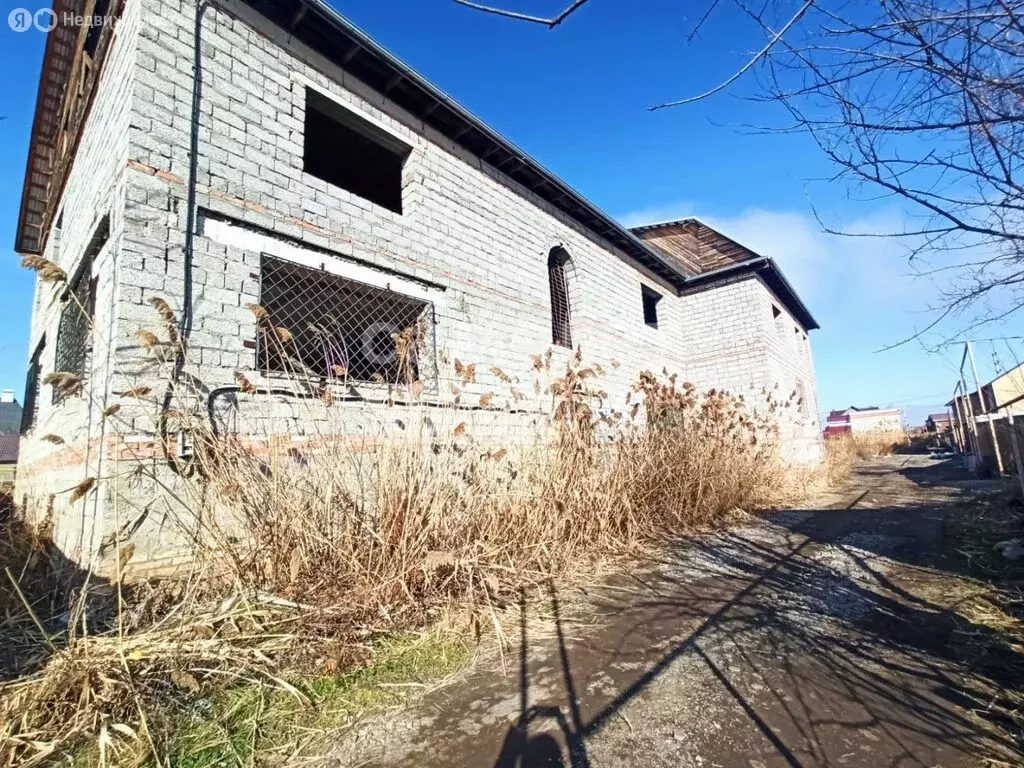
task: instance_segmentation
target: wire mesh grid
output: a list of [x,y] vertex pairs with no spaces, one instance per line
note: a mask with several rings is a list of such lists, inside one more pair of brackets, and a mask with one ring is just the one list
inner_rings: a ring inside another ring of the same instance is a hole
[[552,339],[554,344],[568,348],[572,348],[571,329],[571,319],[567,275],[568,258],[555,251],[550,255],[548,267],[551,303]]
[[36,423],[38,411],[38,395],[40,390],[41,368],[41,359],[46,342],[45,336],[40,341],[30,359],[26,378],[25,395],[25,400],[22,413],[21,432],[23,434],[32,428]]
[[261,261],[260,307],[261,319],[257,336],[257,362],[260,370],[302,374],[333,381],[408,385],[418,381],[431,390],[436,389],[436,374],[433,305],[429,302],[347,279],[327,272],[296,264],[264,254]]
[[[91,337],[91,318],[93,313],[94,285],[92,278],[92,257],[85,259],[75,279],[62,296],[62,307],[55,347],[55,371],[70,373],[84,379],[87,371]],[[54,387],[53,402],[58,403],[68,395],[58,387]]]

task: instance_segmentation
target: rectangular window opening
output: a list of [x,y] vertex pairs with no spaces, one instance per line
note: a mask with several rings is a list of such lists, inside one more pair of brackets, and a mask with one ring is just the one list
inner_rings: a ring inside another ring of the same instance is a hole
[[314,90],[306,88],[306,101],[303,168],[308,173],[398,214],[402,214],[402,177],[403,167],[411,148],[382,129]]
[[[109,238],[109,217],[104,217],[98,226],[86,250],[76,273],[61,296],[62,307],[57,336],[54,361],[55,371],[70,373],[80,378],[84,384],[87,373],[92,344],[91,332],[95,311],[96,280],[93,276],[93,264]],[[52,400],[56,405],[66,397],[55,387]]]
[[657,309],[662,296],[646,286],[641,286],[644,320],[647,326],[654,328],[658,328],[658,313]]
[[24,408],[22,412],[21,433],[24,434],[36,425],[38,413],[38,395],[41,377],[41,360],[45,345],[45,334],[36,347],[30,359],[26,379]]
[[299,265],[264,254],[261,265],[260,305],[268,315],[260,324],[257,339],[257,364],[261,370],[313,376],[330,381],[387,384],[410,384],[416,380],[433,386],[437,376],[434,361],[433,305],[429,302],[341,277],[327,272]]
[[779,307],[773,304],[772,307],[772,315],[777,335],[784,344],[785,342],[785,320]]

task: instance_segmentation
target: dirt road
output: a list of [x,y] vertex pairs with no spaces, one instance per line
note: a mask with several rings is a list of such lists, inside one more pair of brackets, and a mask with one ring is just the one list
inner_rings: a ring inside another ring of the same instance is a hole
[[993,722],[988,704],[1000,691],[999,669],[966,648],[964,640],[985,631],[951,608],[966,582],[948,543],[951,519],[978,486],[950,464],[914,456],[892,457],[861,467],[841,494],[819,509],[773,513],[758,524],[686,542],[643,573],[622,577],[588,598],[588,612],[598,621],[581,626],[563,615],[569,598],[552,590],[547,597],[555,631],[535,633],[525,621],[507,673],[487,662],[449,686],[425,696],[406,711],[361,723],[332,752],[329,765],[443,767],[622,766],[683,768],[797,766],[979,766],[987,758],[1023,765],[1005,723]]

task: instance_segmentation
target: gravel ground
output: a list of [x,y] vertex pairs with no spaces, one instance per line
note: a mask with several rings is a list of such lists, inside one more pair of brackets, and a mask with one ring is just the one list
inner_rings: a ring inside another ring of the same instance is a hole
[[402,711],[361,722],[331,748],[328,766],[381,766],[529,768],[533,766],[670,766],[683,768],[797,766],[979,766],[985,758],[1023,765],[1011,739],[981,715],[1000,683],[966,666],[953,650],[952,635],[965,627],[942,601],[960,577],[942,568],[946,518],[978,488],[949,463],[914,456],[882,459],[860,467],[838,498],[817,508],[772,513],[753,525],[681,542],[671,553],[633,574],[619,575],[587,600],[585,629],[567,632],[561,614],[563,598],[552,592],[545,608],[556,619],[552,630],[530,637],[536,622],[524,622],[515,664],[505,673],[494,661],[482,661],[453,683],[425,696]]

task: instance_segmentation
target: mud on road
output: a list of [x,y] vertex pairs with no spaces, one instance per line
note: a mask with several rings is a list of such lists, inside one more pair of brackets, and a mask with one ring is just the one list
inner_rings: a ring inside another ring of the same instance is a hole
[[993,664],[963,639],[987,633],[955,609],[968,581],[950,543],[950,528],[985,488],[952,464],[917,456],[896,456],[861,465],[841,494],[810,509],[770,513],[756,524],[688,540],[639,573],[615,578],[586,602],[594,622],[566,627],[562,596],[552,588],[546,599],[554,630],[534,636],[525,620],[505,673],[493,660],[481,663],[453,683],[423,697],[403,711],[359,723],[332,749],[327,765],[505,768],[608,766],[693,768],[795,766],[945,766],[1022,765],[1016,725],[1000,717],[991,704],[1004,694],[1006,664]]

